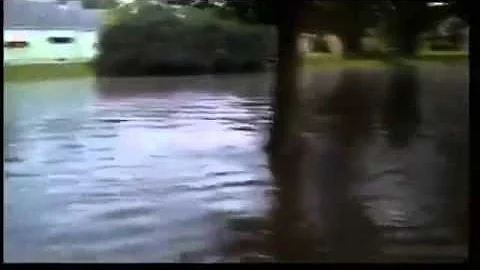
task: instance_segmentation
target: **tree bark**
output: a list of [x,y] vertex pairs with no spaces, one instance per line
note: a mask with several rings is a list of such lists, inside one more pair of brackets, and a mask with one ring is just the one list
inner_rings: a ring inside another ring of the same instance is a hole
[[276,202],[273,208],[272,251],[277,261],[293,261],[301,259],[306,254],[305,245],[300,242],[297,226],[299,219],[299,200],[301,183],[298,178],[300,165],[301,146],[298,145],[299,140],[295,138],[292,126],[298,105],[297,80],[297,68],[300,60],[297,48],[298,20],[303,1],[292,1],[278,2],[279,20],[278,25],[278,59],[275,82],[276,86],[273,96],[273,108],[274,114],[270,134],[270,139],[268,147],[270,159],[270,165],[277,189]]
[[356,1],[346,3],[344,6],[345,12],[343,15],[348,19],[340,18],[345,21],[340,23],[341,30],[342,34],[342,40],[344,44],[344,55],[348,57],[360,55],[363,51],[361,40],[364,33],[365,26],[362,17],[362,9],[364,9],[363,5],[366,4]]
[[414,56],[417,51],[418,42],[417,40],[420,33],[419,29],[418,29],[409,22],[407,21],[401,21],[398,26],[395,45],[396,45],[397,51],[400,55],[407,56]]
[[398,54],[405,56],[414,56],[417,51],[418,42],[417,39],[419,35],[425,28],[428,25],[429,17],[428,9],[425,2],[417,1],[399,0],[401,1],[395,2],[396,9],[393,18],[393,23],[390,27],[390,31],[394,33],[394,44]]
[[282,148],[286,145],[290,132],[290,126],[297,103],[297,93],[296,89],[297,73],[297,67],[299,62],[299,58],[297,46],[298,26],[297,24],[301,5],[301,1],[287,1],[278,5],[283,5],[279,9],[280,21],[277,26],[278,32],[278,59],[276,71],[275,88],[273,96],[273,121],[270,132],[270,138],[267,147],[270,153],[274,156],[281,152]]
[[361,55],[363,51],[361,43],[362,33],[358,31],[355,32],[346,34],[343,36],[344,48],[344,53],[346,57],[356,56]]

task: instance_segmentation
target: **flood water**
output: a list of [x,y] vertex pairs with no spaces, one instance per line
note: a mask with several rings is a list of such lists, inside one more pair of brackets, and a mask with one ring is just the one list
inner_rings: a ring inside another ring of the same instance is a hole
[[[271,115],[270,97],[272,74],[237,75],[120,79],[86,79],[5,84],[4,142],[5,150],[5,260],[10,262],[177,262],[270,261],[286,260],[275,252],[277,240],[283,237],[275,224],[291,224],[292,220],[281,220],[282,204],[273,208],[281,189],[272,172],[264,149]],[[309,260],[323,261],[320,244],[304,245],[300,238],[321,239],[325,227],[343,227],[332,221],[338,208],[337,202],[351,188],[373,229],[362,228],[364,217],[348,216],[346,222],[357,225],[340,231],[343,236],[368,235],[372,231],[383,240],[376,258],[407,260],[441,258],[445,260],[461,260],[466,257],[468,184],[468,74],[464,71],[446,72],[447,76],[436,76],[439,70],[418,72],[419,83],[384,75],[387,90],[369,91],[369,87],[347,86],[341,81],[348,81],[344,74],[312,74],[304,78],[307,91],[316,91],[330,104],[318,112],[323,124],[316,124],[315,140],[320,146],[301,164],[309,164],[309,176],[296,181],[305,190],[297,196],[304,201],[289,232],[301,236],[289,243],[291,250],[311,249]],[[342,161],[338,157],[344,146],[357,150]],[[358,167],[355,173],[340,175],[336,172]],[[294,250],[288,258],[303,260]],[[381,83],[366,78],[366,86]],[[359,118],[341,117],[353,113]]]

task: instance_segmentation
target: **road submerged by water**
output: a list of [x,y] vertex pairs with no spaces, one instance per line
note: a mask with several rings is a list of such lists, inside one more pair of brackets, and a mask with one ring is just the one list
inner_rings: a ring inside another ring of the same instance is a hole
[[[276,232],[271,226],[271,206],[277,191],[263,149],[271,114],[269,94],[272,80],[270,74],[250,75],[203,76],[183,78],[78,80],[6,85],[5,148],[5,218],[5,260],[9,262],[55,261],[74,262],[163,262],[276,261],[267,243]],[[362,162],[351,162],[358,178],[351,185],[365,214],[384,237],[382,259],[389,261],[440,260],[461,260],[466,256],[465,243],[460,240],[449,209],[449,175],[465,171],[464,152],[451,152],[467,145],[462,136],[451,136],[453,128],[459,135],[466,132],[465,96],[438,92],[440,102],[424,101],[428,91],[424,89],[417,105],[422,115],[422,123],[406,148],[398,149],[390,147],[384,128],[374,128],[356,158]],[[317,176],[327,172],[334,155],[322,146],[335,144],[325,139],[331,128],[330,119],[311,136],[317,152],[304,157],[306,166],[320,170],[305,177],[307,191],[302,196],[307,203],[301,208],[306,221],[320,231],[325,207],[335,209],[330,198],[320,206],[315,201],[336,187],[319,181]],[[360,225],[347,228],[350,235],[365,234],[366,227],[360,226],[362,217],[351,215],[347,217],[347,223]],[[311,231],[299,229],[298,234],[313,235]],[[333,170],[326,179],[340,177]],[[458,191],[455,196],[466,197],[465,191]],[[438,148],[447,148],[445,155],[441,155]]]

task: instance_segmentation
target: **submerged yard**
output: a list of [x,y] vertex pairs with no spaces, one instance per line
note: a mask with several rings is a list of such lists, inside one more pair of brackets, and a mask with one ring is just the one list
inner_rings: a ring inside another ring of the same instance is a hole
[[[43,75],[60,78],[58,73],[65,72],[71,79],[24,83],[10,82],[5,85],[6,112],[5,139],[6,202],[5,259],[11,262],[47,261],[83,262],[175,262],[276,261],[269,242],[282,237],[276,224],[290,224],[296,238],[289,243],[293,255],[299,250],[314,257],[314,261],[325,261],[323,243],[330,240],[320,231],[326,227],[333,235],[348,235],[352,243],[341,255],[379,248],[377,260],[392,261],[460,261],[466,257],[468,232],[465,228],[468,196],[468,68],[443,66],[418,70],[418,80],[396,81],[403,87],[387,89],[393,85],[382,70],[352,74],[320,69],[308,76],[310,89],[318,92],[317,100],[326,100],[328,104],[310,115],[313,130],[305,130],[308,151],[297,159],[305,163],[305,173],[295,182],[302,185],[295,196],[303,201],[298,212],[300,225],[284,217],[291,205],[282,205],[273,213],[272,201],[281,188],[273,182],[263,145],[268,131],[271,113],[269,93],[273,82],[272,73],[214,76],[130,78],[79,78],[90,75],[85,66],[68,67],[44,67]],[[343,196],[336,185],[339,179],[350,183],[357,201],[340,210],[334,196]],[[357,146],[348,160],[341,153],[344,140],[355,140]],[[330,214],[343,211],[342,224],[325,222]],[[32,67],[23,67],[31,78],[40,78]],[[383,239],[380,247],[370,247],[371,239]],[[320,197],[324,206],[315,204]],[[391,131],[399,136],[388,137]]]
[[[457,1],[439,3],[370,1],[367,6],[356,1],[286,1],[180,1],[175,5],[153,1],[53,1],[34,12],[43,3],[14,0],[4,2],[4,6],[27,16],[18,16],[9,11],[11,25],[4,47],[4,79],[5,217],[5,261],[10,262],[367,262],[463,262],[469,258],[469,56],[469,18],[466,6]],[[19,28],[43,32],[38,41],[50,48],[51,64],[13,65],[49,56],[36,48],[37,40]],[[73,26],[73,21],[88,22],[70,12],[87,9],[87,3],[106,5],[93,7],[91,26]],[[66,20],[60,31],[43,31],[39,22],[59,15]],[[68,29],[82,30],[80,35],[63,32]]]

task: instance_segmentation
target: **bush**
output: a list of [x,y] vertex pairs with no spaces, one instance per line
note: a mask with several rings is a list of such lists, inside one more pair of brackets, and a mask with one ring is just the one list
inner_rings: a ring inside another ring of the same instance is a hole
[[257,71],[263,69],[265,57],[274,53],[275,45],[274,32],[262,26],[248,25],[243,25],[235,21],[221,19],[209,10],[199,10],[191,7],[174,10],[158,7],[140,9],[135,16],[129,14],[122,19],[116,18],[115,23],[107,27],[100,40],[100,54],[95,63],[97,74],[107,76],[164,75],[162,74],[175,75],[207,73]]
[[313,47],[313,51],[316,52],[320,52],[329,53],[330,51],[328,44],[323,36],[317,36],[314,40]]

